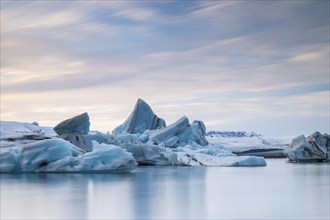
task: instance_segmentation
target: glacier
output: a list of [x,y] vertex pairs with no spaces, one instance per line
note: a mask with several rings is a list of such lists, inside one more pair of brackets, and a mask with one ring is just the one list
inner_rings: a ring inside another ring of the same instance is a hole
[[105,133],[89,130],[90,125],[89,116],[87,112],[62,121],[52,129],[40,127],[37,123],[1,122],[0,167],[0,172],[104,172],[118,170],[131,170],[138,165],[179,166],[267,166],[264,157],[252,156],[238,156],[220,144],[209,142],[206,135],[206,127],[202,121],[194,120],[191,124],[185,115],[167,127],[165,120],[157,116],[145,101],[138,99],[133,111],[125,121],[111,132]]

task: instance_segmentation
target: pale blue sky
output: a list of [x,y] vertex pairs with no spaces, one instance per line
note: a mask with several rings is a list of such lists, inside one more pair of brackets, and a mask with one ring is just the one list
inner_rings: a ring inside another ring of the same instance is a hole
[[271,136],[292,136],[302,134],[307,135],[315,131],[329,132],[329,1],[5,1],[1,0],[1,120],[36,121],[43,125],[54,126],[62,120],[87,111],[91,116],[92,129],[110,131],[125,120],[132,110],[137,99],[142,98],[151,105],[157,115],[165,119],[169,125],[185,114],[192,120],[204,120],[208,130],[240,130],[253,131]]

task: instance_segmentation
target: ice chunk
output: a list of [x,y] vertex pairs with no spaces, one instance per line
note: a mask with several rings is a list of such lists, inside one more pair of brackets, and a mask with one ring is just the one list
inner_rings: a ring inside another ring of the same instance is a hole
[[74,133],[85,135],[89,132],[90,123],[88,114],[85,111],[85,113],[63,121],[54,127],[54,131],[59,135],[65,134]]
[[70,133],[66,134],[63,134],[59,136],[61,138],[68,141],[74,145],[86,151],[87,152],[89,152],[93,150],[92,145],[90,141],[86,141],[84,135],[83,135],[76,133]]
[[165,146],[168,147],[175,147],[177,143],[179,140],[180,139],[176,136],[174,136],[170,138],[164,142]]
[[98,142],[93,141],[93,145],[94,151],[85,154],[81,159],[79,163],[75,168],[78,171],[97,171],[120,170],[130,170],[136,167],[138,162],[133,158],[132,154],[126,151],[119,147],[112,145],[102,144],[96,143]]
[[[140,135],[138,139],[139,139],[139,142],[146,143],[149,139],[149,134],[146,133],[148,132],[145,132],[141,135]],[[148,129],[147,131],[149,131]]]
[[249,156],[234,156],[220,157],[212,156],[207,154],[199,153],[191,151],[192,152],[178,152],[178,159],[183,165],[198,166],[217,166],[222,167],[235,166],[233,167],[240,166],[244,166],[242,167],[251,166],[266,166],[266,162],[264,158],[263,157]]
[[66,141],[59,139],[52,139],[48,140],[44,140],[35,142],[27,145],[22,149],[21,158],[21,166],[23,172],[30,172],[42,170],[45,170],[47,166],[51,163],[56,161],[62,158],[79,154],[80,152],[75,146]]
[[174,153],[170,150],[163,147],[158,146],[149,144],[145,144],[139,143],[141,144],[127,143],[123,143],[119,146],[125,149],[129,152],[132,153],[136,161],[141,165],[182,165],[177,162],[176,157],[176,153]]
[[129,133],[134,133],[132,134],[138,133],[142,134],[146,129],[152,130],[165,127],[166,125],[165,121],[154,114],[153,110],[151,108],[146,102],[141,99],[138,99],[133,111],[130,115],[125,121],[124,123],[118,126],[113,130],[112,134],[116,135],[121,134],[126,132]]
[[20,148],[15,147],[11,147],[9,148],[0,148],[0,172],[20,172],[21,169],[18,161],[20,160]]
[[95,141],[99,143],[112,144],[113,144],[117,141],[115,140],[114,140],[113,136],[109,134],[102,134],[104,133],[93,131],[95,132],[90,132],[86,135],[83,135],[75,133],[64,134],[60,135],[60,138],[64,138],[63,139],[68,141],[78,147],[88,152],[94,151],[93,150],[93,146],[92,141]]
[[166,127],[152,131],[149,137],[149,140],[153,141],[154,143],[158,144],[162,143],[175,136],[176,136],[186,128],[190,126],[188,118],[185,116],[179,119],[179,120],[172,124],[167,127]]
[[89,132],[89,125],[90,127],[89,117],[87,113],[82,114],[74,117],[61,122],[53,129],[59,134],[59,137],[63,139],[68,141],[78,147],[90,153],[93,149],[92,141],[94,140],[100,143],[112,144],[113,140],[112,135],[107,135],[100,132]]
[[141,142],[138,135],[136,134],[125,133],[123,134],[119,134],[121,135],[114,136],[114,140],[122,143],[137,143]]
[[206,133],[206,129],[204,123],[201,121],[193,121],[191,125],[186,128],[180,133],[178,134],[179,138],[179,143],[180,141],[181,145],[188,144],[192,141],[202,146],[206,146],[208,143],[208,142],[205,137]]
[[41,170],[49,164],[67,156],[78,156],[83,154],[85,152],[68,142],[58,138],[50,139],[38,140],[32,139],[28,141],[27,140],[32,135],[28,136],[24,136],[24,138],[10,139],[15,141],[1,141],[0,150],[0,172],[33,172]]
[[129,170],[134,168],[137,164],[132,155],[123,149],[112,145],[101,144],[101,145],[94,141],[92,143],[95,148],[94,152],[87,153],[69,142],[59,138],[54,138],[52,139],[47,139],[24,144],[20,142],[15,142],[11,144],[1,142],[0,153],[0,172],[71,172],[92,172],[122,170]]
[[91,131],[86,135],[82,135],[86,143],[87,142],[91,144],[89,145],[93,145],[92,142],[93,141],[95,141],[99,143],[113,144],[115,142],[114,138],[111,134],[107,133],[105,134],[101,132],[97,131]]
[[150,132],[149,140],[157,144],[163,143],[169,147],[176,147],[183,146],[187,144],[195,143],[201,146],[207,146],[208,142],[205,137],[205,124],[201,121],[195,121],[190,125],[188,118],[185,116],[179,119],[179,120],[165,128],[155,130]]
[[165,165],[188,166],[258,166],[266,166],[266,162],[263,157],[247,156],[237,156],[233,154],[227,150],[219,146],[210,145],[203,147],[196,144],[196,146],[187,145],[183,147],[173,148],[168,148],[161,145],[152,145],[150,141],[146,144],[141,144],[125,143],[120,144],[121,147],[132,153],[137,162],[141,165]]
[[319,132],[315,132],[306,138],[304,135],[299,136],[293,139],[291,145],[286,148],[285,147],[284,153],[291,161],[302,162],[306,162],[321,161],[330,160],[330,135],[326,134],[323,135]]
[[236,156],[238,155],[236,155],[229,150],[222,146],[217,144],[210,144],[206,146],[195,151],[197,151],[197,152],[211,155],[219,157]]

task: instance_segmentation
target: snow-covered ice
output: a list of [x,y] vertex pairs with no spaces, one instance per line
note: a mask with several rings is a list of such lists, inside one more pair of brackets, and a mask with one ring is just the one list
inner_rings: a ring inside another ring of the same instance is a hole
[[0,136],[1,138],[8,137],[16,137],[28,134],[41,134],[49,136],[56,136],[56,134],[52,127],[40,126],[36,122],[30,123],[25,122],[5,121],[0,121]]
[[271,138],[254,132],[236,131],[208,131],[206,137],[209,142],[219,144],[225,147],[233,152],[238,155],[256,155],[266,157],[274,158],[281,157],[285,157],[283,153],[283,149],[288,146],[291,139],[287,138]]
[[179,154],[178,152],[178,159],[183,165],[198,166],[202,165],[203,166],[229,167],[231,166],[236,167],[260,166],[266,166],[266,163],[264,159],[265,158],[253,156],[237,156],[217,157],[206,154],[193,152],[189,153],[180,152]]
[[220,144],[229,149],[235,152],[245,151],[249,149],[264,149],[275,148],[284,149],[288,144],[290,140],[286,139],[280,139],[270,138],[254,132],[236,131],[209,131],[206,136],[207,140],[211,143],[215,143]]

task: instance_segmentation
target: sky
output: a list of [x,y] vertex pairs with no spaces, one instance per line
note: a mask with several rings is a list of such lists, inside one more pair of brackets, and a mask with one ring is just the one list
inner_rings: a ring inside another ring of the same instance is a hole
[[138,98],[145,100],[159,117],[165,119],[168,125],[185,115],[191,120],[203,120],[208,130],[252,131],[274,137],[308,135],[316,131],[329,134],[330,81],[329,76],[329,0],[261,1],[105,1],[58,1],[54,0],[34,1],[15,1],[1,0],[1,121],[37,122],[44,126],[54,126],[63,120],[85,112],[89,114],[91,122],[91,130],[111,131],[125,120],[133,109]]

